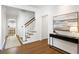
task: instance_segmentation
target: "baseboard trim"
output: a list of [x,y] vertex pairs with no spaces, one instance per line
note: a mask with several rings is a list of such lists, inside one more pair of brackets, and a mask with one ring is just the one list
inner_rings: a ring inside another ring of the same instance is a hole
[[44,38],[46,39],[40,39],[43,40],[47,40],[49,38]]
[[[43,41],[40,39],[38,40],[36,40],[31,42],[25,43],[26,44],[35,43],[33,42]],[[23,44],[23,45],[24,45],[25,44]]]
[[63,54],[72,54],[70,53],[65,51],[54,46],[49,45],[49,47],[54,49]]

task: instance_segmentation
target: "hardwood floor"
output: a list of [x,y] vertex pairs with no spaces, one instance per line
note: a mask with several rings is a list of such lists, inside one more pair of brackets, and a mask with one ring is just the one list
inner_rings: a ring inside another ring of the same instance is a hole
[[46,39],[45,40],[39,41],[38,41],[31,43],[20,46],[19,46],[12,48],[6,49],[0,52],[0,54],[62,54],[64,52],[60,52],[54,49],[49,47]]

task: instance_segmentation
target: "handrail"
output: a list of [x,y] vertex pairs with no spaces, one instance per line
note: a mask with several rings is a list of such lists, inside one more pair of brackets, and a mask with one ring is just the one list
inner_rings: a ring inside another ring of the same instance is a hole
[[4,44],[3,45],[3,51],[5,48],[6,44],[8,36],[9,35],[6,35]]
[[[7,39],[9,36],[10,35],[6,35],[4,44],[3,45],[3,50],[4,50],[6,45]],[[20,42],[21,45],[23,45],[23,44],[20,39],[19,35],[16,35],[16,37],[17,37],[19,42]]]
[[25,27],[29,25],[34,21],[35,21],[35,17],[33,17],[33,18],[26,23],[25,22]]
[[21,45],[23,45],[23,44],[20,39],[20,37],[21,36],[17,35],[16,36],[18,39]]

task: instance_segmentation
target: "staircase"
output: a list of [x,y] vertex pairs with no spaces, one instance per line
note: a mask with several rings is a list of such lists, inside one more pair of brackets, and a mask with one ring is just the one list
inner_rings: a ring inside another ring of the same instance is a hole
[[26,42],[27,40],[27,42],[32,40],[30,39],[34,37],[33,36],[36,34],[35,27],[35,17],[34,17],[23,25],[25,25],[25,40],[22,42]]
[[13,47],[22,45],[33,41],[34,40],[33,36],[34,37],[36,33],[35,28],[35,17],[34,17],[23,25],[25,25],[25,40],[23,40],[23,37],[21,37],[15,33],[15,29],[11,28],[13,29],[10,28],[8,34],[5,38],[5,40],[4,44],[3,49],[5,49]]

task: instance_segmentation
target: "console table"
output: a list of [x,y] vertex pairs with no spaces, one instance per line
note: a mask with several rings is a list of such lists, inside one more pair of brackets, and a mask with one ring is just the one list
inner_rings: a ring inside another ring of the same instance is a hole
[[[52,45],[54,45],[54,39],[61,40],[61,42],[60,43],[62,44],[62,41],[69,43],[71,47],[74,47],[74,49],[72,49],[73,50],[75,49],[74,44],[76,46],[77,45],[76,50],[78,51],[76,53],[79,53],[79,38],[76,38],[76,37],[70,37],[70,36],[60,35],[60,34],[49,34],[50,37],[52,37]],[[68,44],[65,43],[65,44],[63,44],[62,46],[65,47],[64,49],[66,48],[65,46],[67,45],[67,47],[68,47]],[[65,51],[65,50],[63,50],[63,48],[60,47],[56,47],[62,50]],[[68,53],[71,53],[67,51]],[[56,44],[57,42],[55,42]],[[72,46],[72,44],[74,45]],[[50,38],[49,41],[50,41]],[[68,50],[66,49],[66,50]],[[60,45],[61,46],[61,45]],[[68,48],[69,49],[69,48]],[[71,48],[70,49],[71,49]]]

